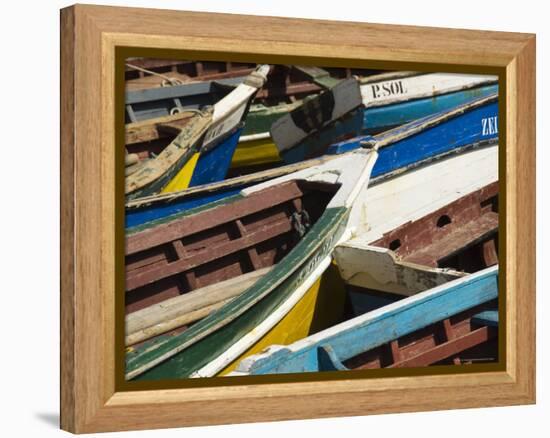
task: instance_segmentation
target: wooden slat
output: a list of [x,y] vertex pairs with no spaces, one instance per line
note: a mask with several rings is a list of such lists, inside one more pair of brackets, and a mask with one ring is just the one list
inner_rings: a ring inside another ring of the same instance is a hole
[[126,345],[131,345],[149,338],[169,331],[180,326],[193,322],[207,315],[211,311],[216,309],[229,300],[240,294],[268,272],[272,268],[266,268],[255,271],[192,291],[183,295],[178,296],[129,314],[126,318]]
[[405,261],[416,263],[427,266],[437,267],[437,260],[450,256],[494,234],[498,231],[498,214],[490,212],[477,219],[470,222],[428,245],[404,257]]
[[[262,268],[262,262],[255,247],[247,248],[247,252],[251,262],[255,270]],[[245,227],[240,219],[237,219],[235,222],[239,232],[240,236],[243,237],[247,235],[247,232]]]
[[229,205],[224,205],[170,222],[127,237],[126,246],[126,255],[132,254],[196,233],[202,230],[212,228],[225,223],[235,221],[235,220],[280,204],[301,196],[303,193],[294,181],[266,189],[248,196]]
[[246,249],[250,247],[292,230],[292,226],[288,220],[284,219],[273,223],[268,227],[264,227],[241,238],[226,242],[210,247],[204,249],[177,261],[164,266],[156,267],[133,273],[129,273],[126,279],[126,290],[130,291],[155,281],[175,275],[241,250]]
[[387,368],[411,367],[426,366],[440,361],[487,341],[496,336],[497,331],[488,327],[482,327],[467,334],[447,342],[441,344],[414,357],[394,363]]

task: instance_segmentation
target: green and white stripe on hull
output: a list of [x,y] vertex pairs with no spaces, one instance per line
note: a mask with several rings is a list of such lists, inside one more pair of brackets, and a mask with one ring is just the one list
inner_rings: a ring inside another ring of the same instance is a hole
[[[324,270],[335,246],[352,235],[356,225],[352,218],[358,217],[353,210],[360,205],[353,204],[367,185],[378,151],[358,150],[323,164],[244,190],[242,196],[293,179],[338,183],[340,187],[321,216],[295,248],[265,276],[235,299],[182,333],[137,352],[127,354],[126,378],[144,380],[171,379],[188,377],[197,372],[201,375],[218,372],[226,364],[237,358],[249,342],[255,342],[249,335],[290,299],[300,297],[294,292],[304,290],[304,286],[318,279]],[[213,360],[217,362],[211,368],[206,368]],[[281,319],[284,315],[280,314],[270,319]]]

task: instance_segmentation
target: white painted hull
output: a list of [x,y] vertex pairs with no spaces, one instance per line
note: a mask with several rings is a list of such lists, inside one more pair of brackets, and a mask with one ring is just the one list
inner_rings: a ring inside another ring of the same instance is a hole
[[423,98],[430,97],[473,88],[495,82],[499,79],[495,76],[442,73],[430,73],[388,80],[364,83],[360,86],[363,103],[367,108],[388,105]]
[[257,79],[256,83],[252,84],[246,80],[240,84],[230,93],[214,105],[212,124],[207,132],[203,143],[203,147],[207,147],[236,128],[244,116],[250,100],[263,85],[267,79],[267,75],[269,71],[269,66],[263,64],[253,73]]

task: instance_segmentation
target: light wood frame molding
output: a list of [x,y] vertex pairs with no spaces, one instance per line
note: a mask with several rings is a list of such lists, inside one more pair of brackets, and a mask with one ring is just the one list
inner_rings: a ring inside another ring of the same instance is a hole
[[[77,5],[61,10],[61,428],[77,433],[261,421],[524,404],[535,403],[535,35],[527,34],[400,26],[143,9]],[[501,371],[356,379],[343,378],[329,382],[303,381],[119,392],[115,380],[115,305],[116,271],[113,257],[115,244],[115,50],[120,46],[264,55],[277,60],[289,56],[323,59],[368,61],[375,67],[391,63],[396,68],[410,69],[418,64],[437,65],[440,71],[480,71],[498,73],[504,86],[499,127],[506,146],[501,155],[501,197],[505,196],[506,210],[503,243],[506,249],[500,265],[505,274],[500,284],[505,286],[505,319],[506,359]]]

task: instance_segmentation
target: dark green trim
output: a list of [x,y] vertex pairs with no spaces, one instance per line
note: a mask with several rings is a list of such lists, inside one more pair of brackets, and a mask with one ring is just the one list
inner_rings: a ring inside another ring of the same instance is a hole
[[[268,274],[262,278],[241,295],[179,335],[173,337],[169,340],[162,339],[160,346],[143,348],[127,355],[127,372],[131,372],[178,347],[188,344],[183,350],[162,363],[137,377],[137,380],[166,379],[187,377],[222,354],[244,335],[252,330],[286,300],[317,266],[323,258],[330,254],[337,240],[344,231],[349,211],[342,207],[328,209],[295,248]],[[211,330],[216,330],[204,337],[204,333]]]

